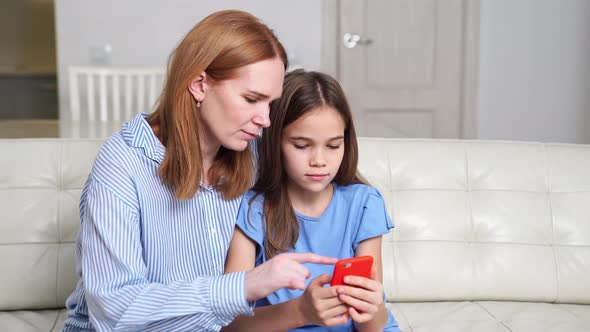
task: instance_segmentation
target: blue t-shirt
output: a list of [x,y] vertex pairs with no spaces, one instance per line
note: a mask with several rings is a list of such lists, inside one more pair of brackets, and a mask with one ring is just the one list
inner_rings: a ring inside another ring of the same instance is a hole
[[[311,252],[321,255],[343,259],[355,256],[355,250],[362,241],[388,233],[393,226],[386,210],[383,198],[377,190],[367,185],[357,184],[346,186],[339,186],[334,182],[334,193],[331,201],[322,215],[318,218],[305,216],[296,212],[299,223],[299,237],[294,247],[288,252]],[[264,251],[265,235],[265,227],[263,223],[263,195],[258,195],[249,207],[249,202],[256,192],[250,191],[244,195],[238,212],[237,225],[243,232],[257,244],[256,253],[256,267],[266,261],[266,256]],[[299,297],[304,292],[301,290],[280,289],[266,298],[258,301],[256,306],[262,306],[280,303]],[[307,325],[291,331],[343,331],[354,331],[351,319],[347,324],[329,328],[312,325]],[[333,271],[333,265],[314,264],[305,264],[312,276],[306,280],[306,287],[311,280],[324,273],[332,275]],[[399,331],[397,323],[389,311],[389,318],[384,331],[389,332]]]

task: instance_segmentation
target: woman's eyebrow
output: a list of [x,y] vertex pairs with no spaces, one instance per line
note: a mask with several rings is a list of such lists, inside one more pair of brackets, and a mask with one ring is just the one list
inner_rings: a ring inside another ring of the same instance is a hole
[[248,93],[253,94],[262,99],[268,99],[271,98],[267,95],[256,91],[251,90],[247,90]]

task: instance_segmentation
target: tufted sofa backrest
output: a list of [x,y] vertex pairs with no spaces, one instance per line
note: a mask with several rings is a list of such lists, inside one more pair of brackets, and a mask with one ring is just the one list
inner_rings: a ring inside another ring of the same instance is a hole
[[[389,301],[504,300],[590,303],[590,151],[590,146],[501,142],[388,139],[360,138],[360,171],[383,193],[396,228],[384,238],[383,251],[384,283]],[[0,140],[0,260],[2,268],[0,275],[0,310],[60,308],[76,284],[74,243],[79,224],[78,204],[80,193],[102,141],[97,140],[33,139]]]
[[385,197],[389,211],[396,228],[383,239],[384,283],[389,301],[505,300],[574,303],[590,303],[590,146],[582,145],[470,141],[386,139],[360,138],[360,170]]
[[1,267],[0,280],[0,310],[59,308],[64,307],[66,298],[75,287],[77,280],[75,269],[75,248],[74,243],[79,225],[79,213],[78,206],[81,189],[85,182],[102,142],[98,140],[24,139],[1,139],[0,144],[0,260]]

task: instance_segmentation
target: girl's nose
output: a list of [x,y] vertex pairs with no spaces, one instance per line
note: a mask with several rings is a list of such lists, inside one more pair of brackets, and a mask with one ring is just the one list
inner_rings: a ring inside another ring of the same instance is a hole
[[316,167],[322,167],[326,165],[325,159],[323,157],[323,152],[320,150],[322,149],[316,149],[316,150],[312,155],[310,162],[310,165]]

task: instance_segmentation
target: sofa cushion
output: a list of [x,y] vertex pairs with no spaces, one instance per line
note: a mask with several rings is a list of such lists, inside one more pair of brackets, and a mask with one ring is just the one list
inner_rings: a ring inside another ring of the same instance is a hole
[[3,331],[34,332],[57,332],[62,330],[64,320],[67,316],[67,312],[64,308],[63,310],[50,310],[28,311],[18,311],[0,312],[0,326]]
[[529,301],[590,304],[590,232],[588,209],[590,202],[590,146],[584,145],[481,141],[360,138],[359,142],[360,170],[382,193],[396,228],[384,238],[383,251],[384,284],[388,301],[461,301],[468,300]]
[[67,297],[73,290],[77,281],[75,270],[75,256],[74,243],[79,225],[78,206],[80,192],[103,140],[25,139],[1,139],[0,144],[0,152],[2,159],[0,166],[0,210],[2,214],[0,222],[0,256],[3,272],[0,276],[0,310],[63,308]]
[[590,306],[584,305],[574,305],[539,303],[517,302],[500,302],[479,301],[475,302],[432,302],[388,303],[387,307],[391,309],[403,332],[429,332],[433,331],[442,332],[469,332],[473,331],[482,332],[523,332],[538,331],[551,332],[576,331],[581,332],[590,330]]

